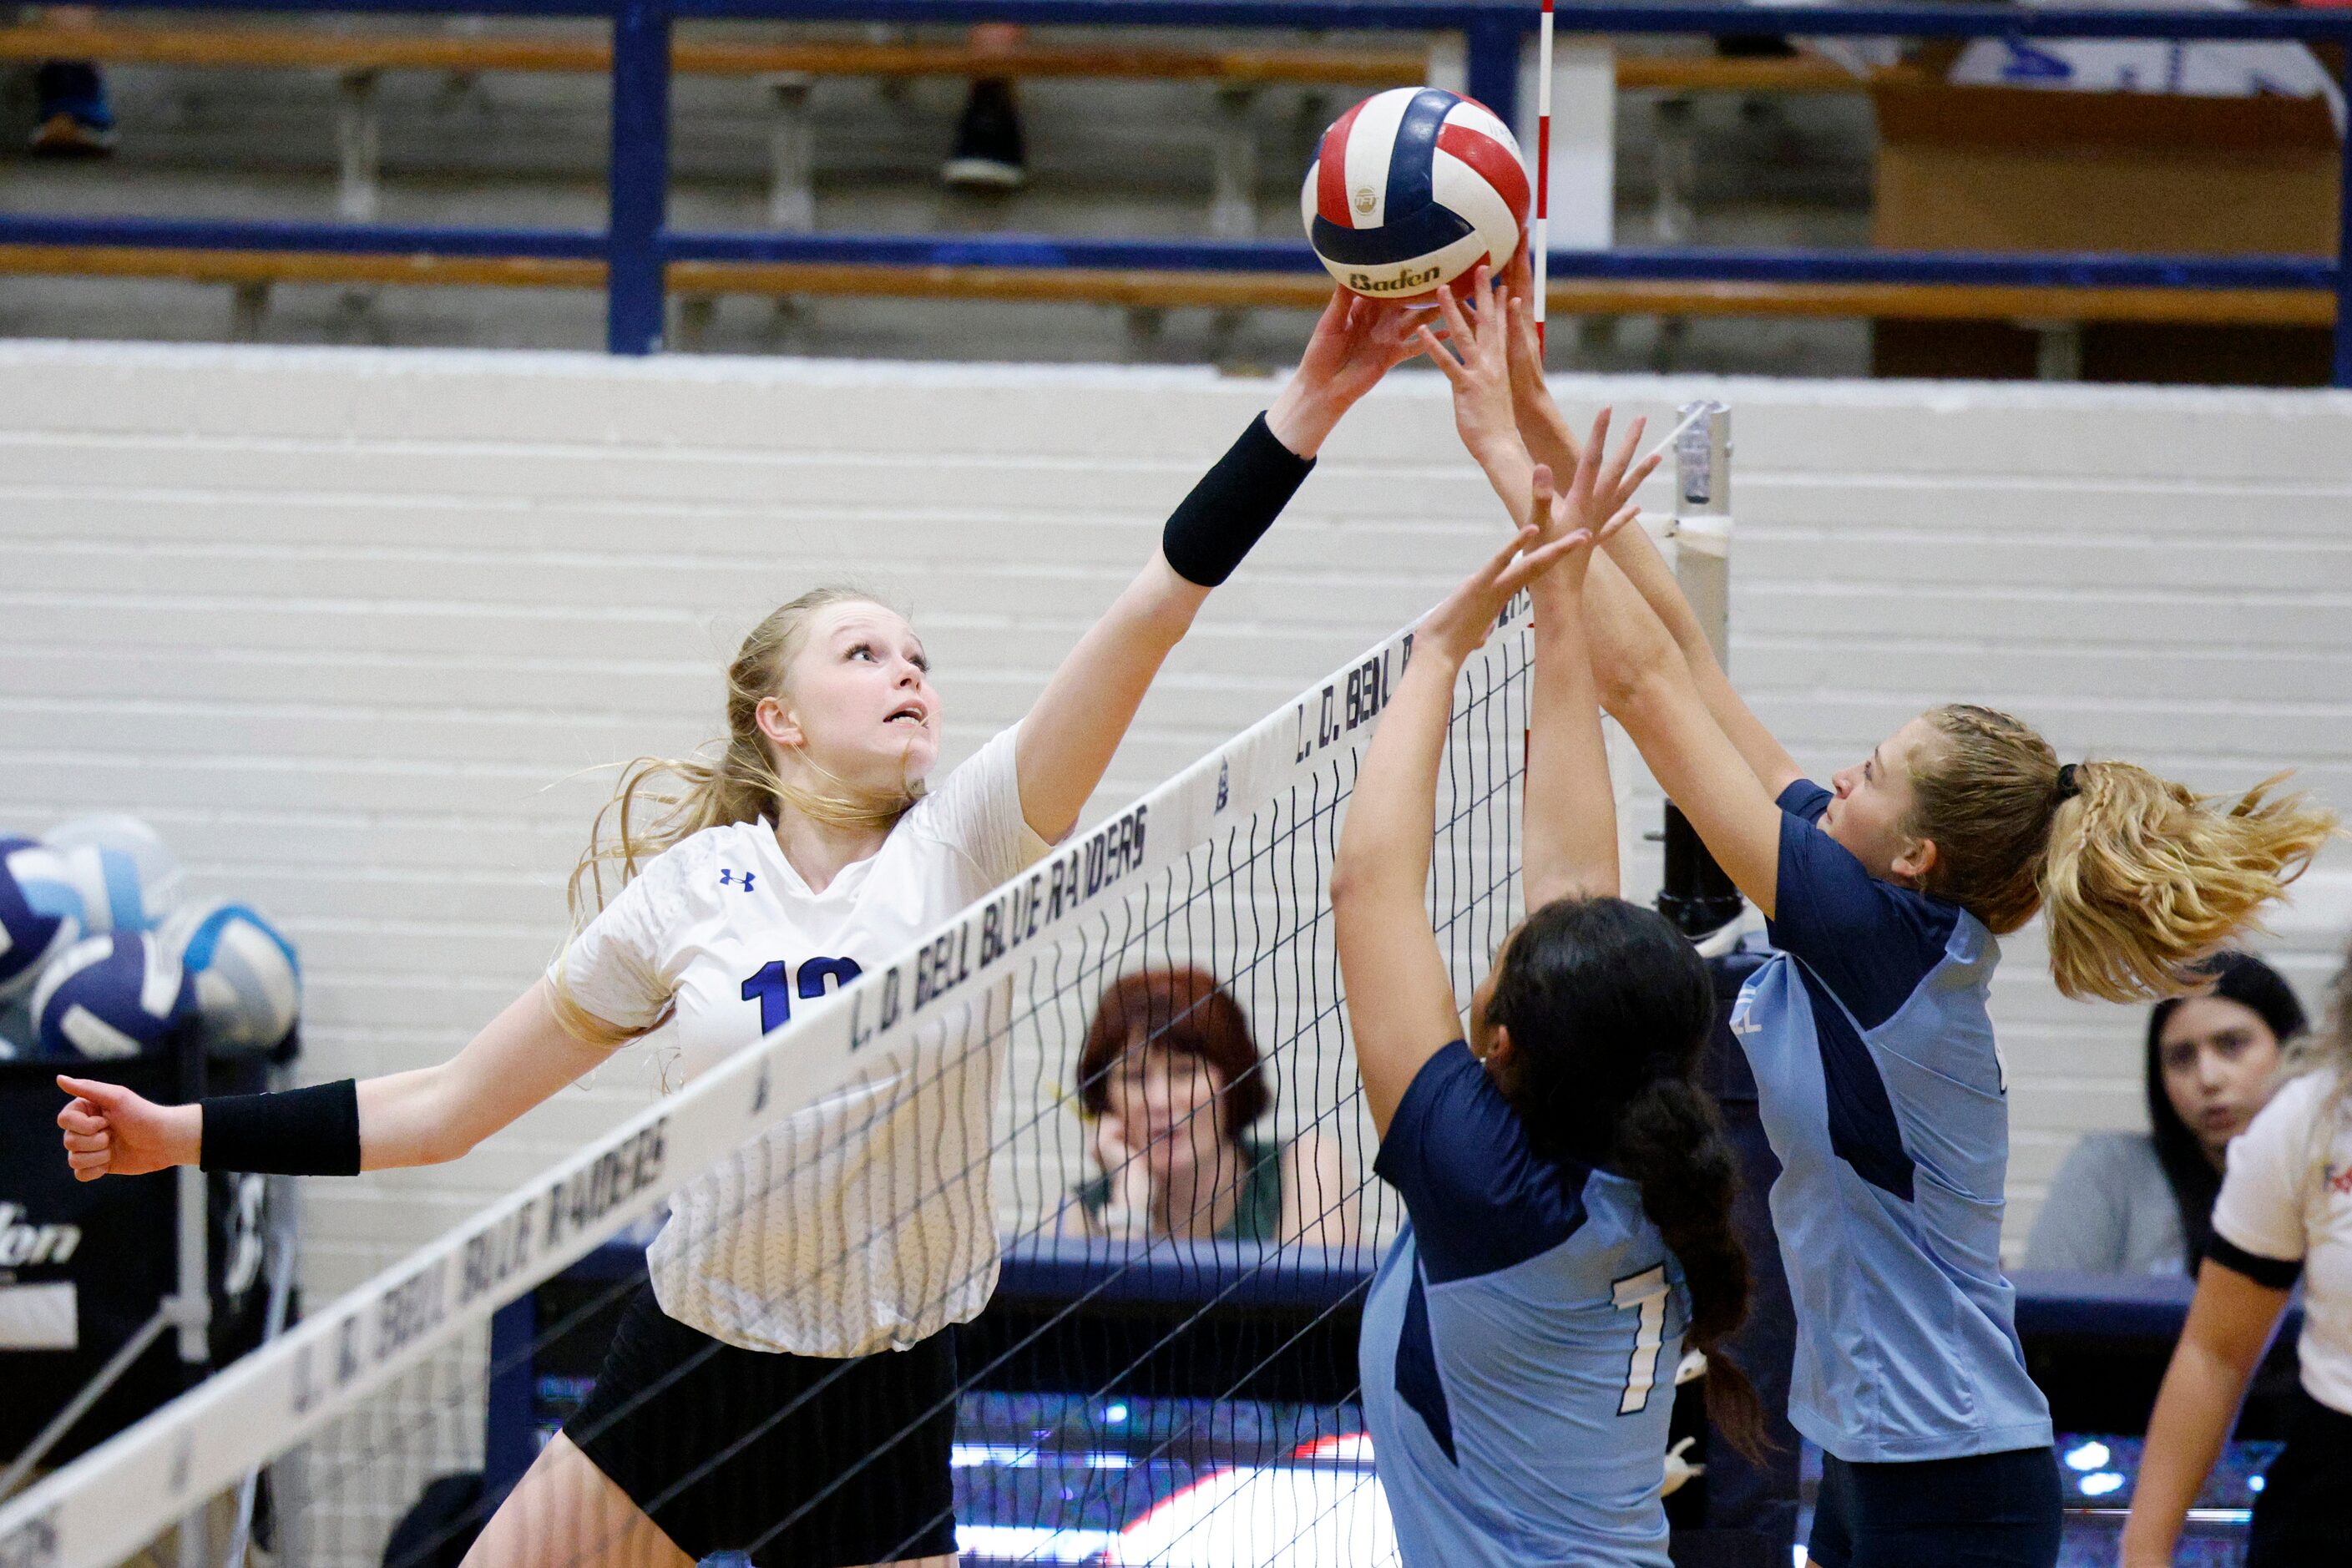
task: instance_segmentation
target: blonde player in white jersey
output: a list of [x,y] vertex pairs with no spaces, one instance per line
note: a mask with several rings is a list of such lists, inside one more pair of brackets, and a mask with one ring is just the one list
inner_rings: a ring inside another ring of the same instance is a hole
[[[942,718],[922,643],[904,618],[866,596],[837,589],[803,595],[755,627],[728,671],[727,738],[717,756],[630,770],[573,881],[578,932],[557,964],[449,1061],[422,1070],[268,1095],[159,1108],[114,1085],[62,1077],[64,1146],[82,1180],[188,1163],[247,1172],[331,1174],[452,1161],[633,1039],[670,1020],[685,1076],[708,1068],[1011,878],[1073,828],[1165,657],[1295,490],[1341,415],[1415,347],[1403,311],[1339,294],[1323,314],[1295,377],[1170,518],[1160,550],[1060,666],[1025,717],[926,793]],[[995,1280],[996,1244],[988,1179],[990,1064],[935,1049],[819,1100],[672,1199],[673,1215],[649,1254],[653,1284],[626,1310],[593,1394],[491,1518],[466,1561],[473,1568],[672,1568],[723,1550],[746,1550],[758,1568],[835,1568],[875,1563],[953,1563],[955,1542],[950,1460],[957,1379],[948,1327],[978,1312]]]

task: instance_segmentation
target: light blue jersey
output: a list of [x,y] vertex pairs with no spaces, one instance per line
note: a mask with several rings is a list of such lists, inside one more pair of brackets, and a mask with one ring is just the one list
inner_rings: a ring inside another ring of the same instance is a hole
[[1519,1120],[1464,1044],[1454,1042],[1423,1067],[1394,1114],[1374,1167],[1403,1196],[1410,1222],[1383,1259],[1365,1304],[1360,1351],[1362,1397],[1377,1465],[1406,1564],[1486,1568],[1667,1568],[1667,1527],[1660,1498],[1674,1381],[1690,1311],[1680,1268],[1643,1211],[1636,1184],[1609,1173],[1547,1161],[1530,1150]]
[[1789,1416],[1800,1433],[1851,1463],[1948,1458],[2040,1447],[2053,1441],[2047,1402],[2029,1375],[2013,1324],[2013,1295],[1999,1263],[2008,1146],[2006,1085],[1986,1001],[2000,948],[1983,924],[1953,904],[1874,879],[1818,825],[1831,795],[1803,780],[1783,793],[1776,909],[1769,933],[1779,952],[1747,982],[1731,1021],[1754,1071],[1763,1127],[1783,1168],[1769,1202],[1799,1321]]

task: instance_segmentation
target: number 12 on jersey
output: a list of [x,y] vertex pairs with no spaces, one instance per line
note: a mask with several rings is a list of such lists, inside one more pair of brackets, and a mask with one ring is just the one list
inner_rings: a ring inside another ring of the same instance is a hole
[[796,983],[789,964],[782,961],[772,961],[744,979],[740,989],[742,1001],[756,1001],[761,1009],[761,1030],[764,1035],[791,1020],[793,994],[806,1001],[825,996],[829,979],[836,989],[856,978],[861,973],[858,963],[849,959],[814,958],[804,961],[799,967]]
[[1621,1397],[1619,1415],[1631,1415],[1645,1409],[1657,1382],[1658,1369],[1663,1352],[1664,1330],[1670,1290],[1664,1264],[1612,1283],[1612,1301],[1618,1309],[1638,1310],[1637,1332],[1629,1364],[1628,1378]]

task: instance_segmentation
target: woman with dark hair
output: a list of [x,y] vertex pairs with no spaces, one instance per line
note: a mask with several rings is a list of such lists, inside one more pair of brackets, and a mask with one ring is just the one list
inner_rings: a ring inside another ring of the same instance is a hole
[[2144,1068],[2150,1132],[2098,1132],[2084,1137],[2063,1165],[2032,1233],[2023,1262],[2028,1268],[2115,1274],[2194,1274],[2211,1240],[2211,1210],[2221,1189],[2226,1148],[2265,1104],[2284,1046],[2306,1028],[2305,1012],[2283,976],[2251,954],[2229,951],[2200,966],[2212,979],[2210,992],[2160,1001],[2149,1011]]
[[[1663,917],[1620,900],[1612,788],[1582,628],[1581,582],[1597,537],[1631,518],[1630,441],[1603,465],[1605,416],[1559,499],[1513,433],[1498,313],[1452,332],[1464,358],[1429,344],[1454,386],[1457,424],[1521,524],[1516,539],[1424,620],[1355,784],[1329,885],[1350,1032],[1380,1147],[1375,1170],[1402,1195],[1409,1222],[1383,1259],[1365,1302],[1360,1356],[1363,1409],[1404,1563],[1667,1568],[1667,1525],[1661,1500],[1675,1376],[1686,1342],[1712,1359],[1705,1388],[1721,1430],[1753,1443],[1761,1417],[1752,1387],[1717,1348],[1747,1309],[1748,1262],[1731,1229],[1734,1158],[1695,1075],[1717,1008],[1705,963]],[[1475,993],[1465,1031],[1425,900],[1437,780],[1456,678],[1506,604],[1525,584],[1534,595],[1535,652],[1520,862],[1528,916],[1507,937]]]
[[1280,1244],[1350,1245],[1356,1234],[1357,1206],[1332,1141],[1310,1131],[1284,1144],[1251,1131],[1272,1105],[1272,1079],[1238,1004],[1203,970],[1181,968],[1137,971],[1105,990],[1088,1029],[1078,1066],[1078,1103],[1092,1130],[1091,1152],[1100,1171],[1073,1193],[1076,1220],[1087,1233],[1122,1237],[1158,1235]]

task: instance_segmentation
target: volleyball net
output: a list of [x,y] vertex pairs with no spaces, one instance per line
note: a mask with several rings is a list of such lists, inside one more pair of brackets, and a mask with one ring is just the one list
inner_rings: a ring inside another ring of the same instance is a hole
[[[455,1563],[530,1454],[583,1394],[623,1303],[643,1285],[642,1244],[663,1223],[714,1238],[773,1237],[779,1203],[808,1220],[755,1275],[773,1310],[822,1325],[835,1298],[878,1287],[898,1300],[978,1317],[957,1329],[955,1506],[966,1563],[1368,1563],[1394,1554],[1355,1402],[1354,1321],[1375,1255],[1402,1215],[1377,1182],[1333,943],[1327,879],[1366,742],[1412,652],[1401,631],[845,989],[803,1003],[792,1021],[0,1509],[0,1568],[92,1568],[131,1559],[219,1498],[259,1492],[255,1528],[229,1530],[211,1560],[330,1568]],[[1522,910],[1517,872],[1531,645],[1524,595],[1460,677],[1441,774],[1429,908],[1462,1001]],[[1253,1125],[1204,1127],[1237,1097],[1184,1093],[1184,1053],[1138,1048],[1202,1026],[1212,994],[1237,1005],[1269,1104]],[[866,1215],[813,1218],[794,1192],[892,1117],[927,1154],[866,1183]],[[1192,974],[1111,1053],[1086,1049],[1114,986]],[[780,1505],[756,1545],[789,1533],[820,1500]],[[1222,1168],[1177,1186],[1170,1142]],[[847,1105],[812,1135],[806,1109]]]

